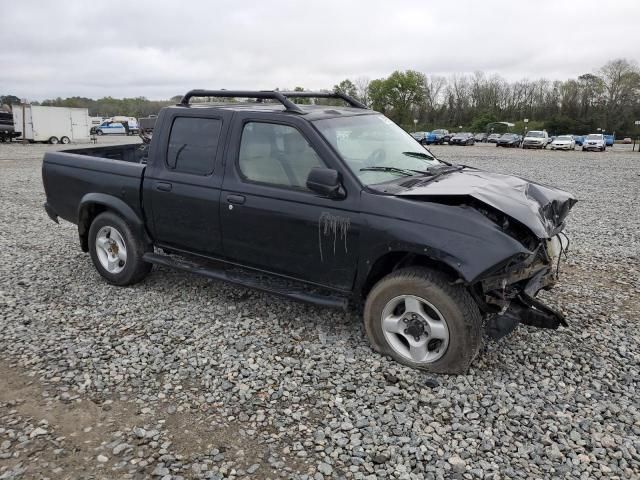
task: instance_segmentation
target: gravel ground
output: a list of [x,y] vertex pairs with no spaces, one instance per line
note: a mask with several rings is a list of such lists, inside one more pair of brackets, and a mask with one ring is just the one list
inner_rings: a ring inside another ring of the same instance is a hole
[[431,376],[403,367],[372,352],[366,342],[358,315],[308,306],[159,267],[142,284],[124,289],[109,286],[96,274],[88,256],[80,251],[74,225],[51,223],[44,213],[40,171],[42,152],[57,147],[0,144],[0,469],[0,478],[347,478],[351,479],[512,478],[640,478],[640,330],[640,155],[621,145],[602,153],[510,150],[481,145],[470,147],[437,147],[432,150],[442,158],[497,171],[509,171],[573,191],[580,200],[571,214],[567,233],[573,238],[572,249],[558,288],[543,295],[545,300],[565,313],[571,327],[552,332],[523,327],[498,343],[488,343],[466,376]]

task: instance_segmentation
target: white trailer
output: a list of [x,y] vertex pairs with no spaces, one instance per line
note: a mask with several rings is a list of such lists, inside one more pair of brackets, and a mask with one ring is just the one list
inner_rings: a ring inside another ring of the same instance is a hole
[[15,130],[24,133],[26,140],[37,142],[46,142],[54,144],[61,143],[66,144],[72,142],[89,142],[91,123],[87,108],[74,108],[25,105],[25,128],[26,132],[22,132],[23,127],[23,106],[14,106],[13,113]]

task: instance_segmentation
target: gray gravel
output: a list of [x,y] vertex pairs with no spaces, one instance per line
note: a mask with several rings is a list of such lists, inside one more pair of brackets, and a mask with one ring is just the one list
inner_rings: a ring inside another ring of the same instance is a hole
[[40,170],[42,152],[55,147],[0,144],[0,449],[0,478],[301,478],[397,479],[466,478],[638,478],[640,474],[640,331],[640,154],[620,145],[601,153],[509,150],[483,145],[472,147],[437,147],[432,150],[443,158],[496,171],[508,171],[565,188],[579,196],[567,230],[574,243],[559,286],[542,296],[566,314],[571,327],[553,332],[522,327],[501,342],[489,343],[466,376],[434,376],[414,371],[373,353],[366,342],[358,315],[297,304],[264,294],[158,267],[140,286],[122,289],[105,284],[79,248],[74,225],[55,225],[44,215]]

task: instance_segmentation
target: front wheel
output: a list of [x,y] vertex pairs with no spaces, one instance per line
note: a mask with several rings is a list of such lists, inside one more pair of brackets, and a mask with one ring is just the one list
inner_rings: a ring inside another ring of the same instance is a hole
[[389,355],[395,360],[408,366],[433,372],[458,374],[466,371],[480,348],[482,336],[482,319],[478,308],[471,296],[462,285],[454,285],[441,273],[421,267],[412,267],[398,270],[386,276],[375,285],[369,294],[365,303],[364,316],[366,334],[373,348],[384,355]]
[[96,134],[100,136],[102,136],[104,132],[103,131],[98,129],[97,131],[96,129]]
[[59,139],[57,137],[53,136],[49,138],[48,143],[54,145],[59,143]]
[[104,212],[96,217],[89,228],[89,249],[90,255],[96,269],[109,283],[120,286],[130,285],[138,282],[145,278],[151,270],[152,265],[143,261],[142,256],[150,248],[143,240],[133,233],[128,224],[119,216],[111,212]]

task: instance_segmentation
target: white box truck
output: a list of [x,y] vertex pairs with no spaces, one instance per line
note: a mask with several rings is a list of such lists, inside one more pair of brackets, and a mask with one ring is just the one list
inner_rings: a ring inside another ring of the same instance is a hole
[[[47,142],[53,144],[61,143],[66,144],[72,142],[89,142],[91,124],[87,108],[76,108],[58,107],[26,105],[24,110],[26,119],[24,132],[26,140],[37,142]],[[14,106],[13,113],[15,130],[23,133],[23,110],[22,106]]]

